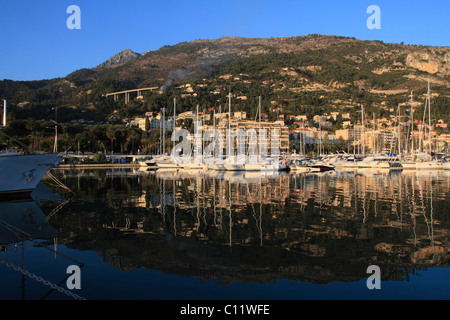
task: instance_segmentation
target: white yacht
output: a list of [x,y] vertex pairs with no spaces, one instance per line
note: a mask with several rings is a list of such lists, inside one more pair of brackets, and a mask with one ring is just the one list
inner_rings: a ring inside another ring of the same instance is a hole
[[[46,173],[49,170],[60,163],[62,159],[57,153],[47,154],[33,154],[27,155],[20,153],[9,151],[6,145],[3,145],[3,147],[0,151],[0,195],[7,195],[8,197],[12,195],[29,196]],[[0,129],[6,126],[6,101],[4,101],[3,125],[0,125]]]
[[60,163],[62,159],[56,154],[40,154],[24,155],[19,153],[5,152],[0,152],[0,170],[1,174],[0,183],[0,194],[31,194],[47,171]]
[[287,165],[285,162],[278,159],[271,157],[269,157],[255,163],[248,163],[244,164],[244,170],[247,171],[282,171],[287,169]]
[[416,169],[419,170],[440,170],[444,169],[444,163],[440,161],[436,160],[432,160],[428,161],[424,161],[416,162]]
[[358,165],[359,168],[369,168],[384,169],[397,170],[401,170],[403,169],[402,165],[400,161],[397,156],[383,155],[379,155],[375,156],[369,156],[362,160]]

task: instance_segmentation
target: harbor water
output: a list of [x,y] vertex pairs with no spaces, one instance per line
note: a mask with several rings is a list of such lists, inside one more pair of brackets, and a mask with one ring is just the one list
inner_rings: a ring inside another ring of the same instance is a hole
[[[450,299],[450,171],[379,171],[370,169],[311,173],[269,172],[240,172],[120,169],[58,170],[51,171],[72,193],[47,178],[43,179],[28,201],[0,202],[0,241],[0,300],[121,299],[171,300],[247,299],[252,300],[358,299]],[[370,265],[380,269],[380,288],[370,288]],[[67,268],[71,266],[78,266],[77,279]],[[78,282],[79,288],[70,288],[69,284]]]

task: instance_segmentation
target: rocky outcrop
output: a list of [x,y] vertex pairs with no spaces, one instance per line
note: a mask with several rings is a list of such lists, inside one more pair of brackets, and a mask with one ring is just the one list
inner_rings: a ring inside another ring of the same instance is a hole
[[129,49],[126,49],[122,51],[113,56],[109,59],[101,64],[96,67],[98,68],[103,68],[114,67],[134,60],[140,57],[141,55]]
[[447,76],[450,75],[450,52],[438,54],[435,52],[413,52],[409,53],[406,59],[406,65],[415,69],[435,75]]

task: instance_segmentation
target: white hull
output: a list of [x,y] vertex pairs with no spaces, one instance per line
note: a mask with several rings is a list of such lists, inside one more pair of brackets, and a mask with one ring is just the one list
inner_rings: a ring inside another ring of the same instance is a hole
[[404,170],[416,170],[416,162],[403,162],[401,163]]
[[183,166],[179,164],[173,163],[157,163],[157,167],[163,169],[179,169],[183,168]]
[[219,171],[225,170],[224,165],[222,164],[208,164],[207,166],[209,170],[217,170],[215,171],[221,170]]
[[231,171],[244,171],[245,169],[245,168],[244,164],[224,164],[223,166],[224,170]]
[[320,172],[320,168],[317,168],[305,166],[291,166],[290,169],[291,171],[296,172]]
[[62,159],[56,154],[47,154],[25,155],[13,154],[15,155],[4,155],[0,156],[0,170],[1,174],[0,183],[0,194],[11,193],[31,193],[35,188],[47,171],[59,164]]
[[446,170],[450,170],[450,162],[447,162],[443,164],[443,169]]
[[347,161],[342,161],[334,163],[334,166],[337,168],[358,168],[359,166],[359,162]]
[[189,164],[183,164],[183,169],[188,170],[203,170],[207,169],[207,166],[205,164],[201,164],[191,163]]
[[373,156],[367,158],[360,162],[359,163],[359,168],[366,168],[381,169],[398,170],[402,170],[403,168],[401,163],[398,159],[390,158],[392,157],[380,156],[371,157]]
[[443,163],[442,163],[435,161],[428,161],[424,162],[417,162],[416,165],[416,169],[419,170],[439,170],[444,169]]
[[151,160],[147,161],[140,161],[139,164],[141,167],[147,168],[151,167],[150,168],[156,167],[156,162],[154,160]]
[[244,170],[247,171],[280,171],[286,169],[286,167],[285,165],[277,164],[245,164],[244,166]]

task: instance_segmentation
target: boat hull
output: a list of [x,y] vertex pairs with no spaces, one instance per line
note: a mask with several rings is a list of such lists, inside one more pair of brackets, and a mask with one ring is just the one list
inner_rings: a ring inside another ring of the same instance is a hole
[[428,161],[424,162],[418,162],[416,165],[416,169],[419,170],[439,170],[444,169],[443,163],[441,163],[434,161]]
[[0,194],[5,195],[29,195],[35,188],[47,171],[59,164],[62,159],[56,154],[38,154],[34,155],[6,155],[0,157],[0,170],[1,174],[0,183]]
[[244,171],[245,169],[244,164],[223,164],[224,170],[231,171]]

